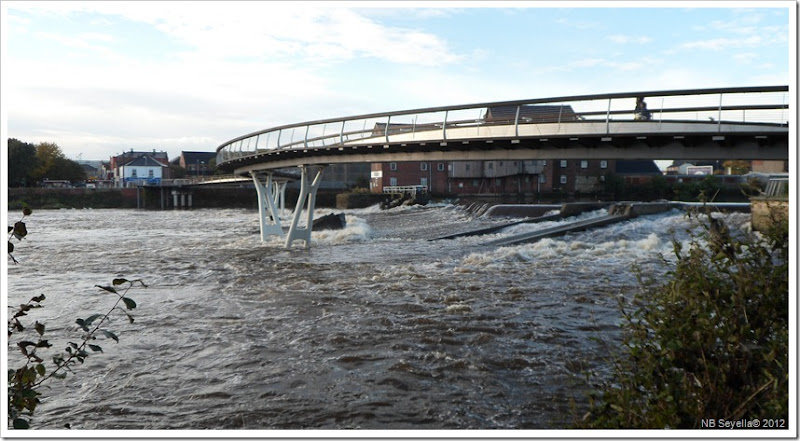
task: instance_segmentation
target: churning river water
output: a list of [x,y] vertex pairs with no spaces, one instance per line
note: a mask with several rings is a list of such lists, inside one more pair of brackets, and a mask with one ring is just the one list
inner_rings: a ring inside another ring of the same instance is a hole
[[[638,287],[632,265],[653,276],[667,270],[661,258],[672,255],[672,237],[685,242],[691,223],[681,211],[641,217],[608,227],[528,244],[494,248],[480,245],[506,235],[550,227],[559,222],[518,225],[492,235],[433,242],[428,239],[508,221],[475,217],[457,205],[348,210],[346,230],[314,232],[311,249],[285,248],[281,239],[260,242],[257,211],[230,209],[178,211],[102,210],[41,210],[26,218],[28,238],[15,243],[18,265],[8,265],[8,304],[22,304],[34,295],[45,294],[44,306],[29,317],[44,322],[55,352],[81,337],[74,319],[106,311],[115,299],[94,286],[110,284],[114,277],[143,280],[148,288],[134,288],[127,294],[138,303],[133,324],[118,314],[107,327],[119,334],[119,342],[100,340],[104,353],[93,355],[64,380],[52,381],[31,425],[39,429],[152,429],[548,429],[569,427],[587,406],[585,372],[608,373],[607,357],[620,343],[618,297],[630,298]],[[727,214],[732,225],[747,225],[749,214]],[[7,218],[11,225],[22,215],[11,211]],[[601,210],[580,217],[605,215]],[[332,211],[318,210],[317,217]]]

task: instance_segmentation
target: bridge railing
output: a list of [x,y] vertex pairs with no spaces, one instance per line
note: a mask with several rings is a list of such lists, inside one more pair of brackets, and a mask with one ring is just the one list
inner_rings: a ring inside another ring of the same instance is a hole
[[[789,112],[788,86],[757,87],[620,93],[485,103],[398,111],[306,122],[270,128],[235,138],[217,147],[217,164],[274,151],[342,148],[367,144],[411,143],[420,142],[447,142],[449,135],[462,139],[511,138],[520,136],[520,128],[525,128],[525,133],[535,133],[535,125],[548,125],[548,133],[568,134],[572,124],[594,122],[612,123],[645,119],[658,122],[692,122],[721,125],[727,123],[782,125],[788,126]],[[646,111],[640,109],[639,98],[647,105]]]

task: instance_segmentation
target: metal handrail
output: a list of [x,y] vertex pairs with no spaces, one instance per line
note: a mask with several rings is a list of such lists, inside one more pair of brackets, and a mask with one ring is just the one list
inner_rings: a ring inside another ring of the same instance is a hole
[[[455,105],[376,113],[304,122],[273,127],[233,138],[217,148],[217,164],[270,151],[343,147],[364,139],[375,139],[375,143],[390,143],[392,136],[403,134],[415,136],[422,132],[440,131],[439,135],[427,140],[446,142],[451,129],[462,128],[487,129],[500,125],[513,126],[514,136],[519,136],[520,125],[548,123],[557,125],[589,121],[610,123],[635,119],[630,100],[645,96],[652,103],[660,98],[660,102],[648,109],[654,121],[697,121],[707,123],[712,121],[721,127],[723,120],[739,123],[758,123],[784,126],[789,124],[783,118],[788,105],[788,86],[749,87],[618,93],[493,102],[463,105]],[[557,120],[536,121],[520,113],[523,107],[546,104],[559,106]],[[489,109],[517,107],[507,118],[487,119]],[[581,107],[572,110],[574,118],[561,118],[565,106]],[[457,113],[480,111],[482,117],[467,119]],[[418,122],[420,116],[435,116],[433,121]],[[364,123],[360,129],[348,128],[348,123]],[[397,117],[413,118],[413,123]],[[768,115],[779,111],[779,117]],[[327,133],[328,124],[332,126],[331,133]],[[299,128],[301,137],[294,138]],[[270,139],[277,139],[271,147]],[[725,102],[726,97],[735,102]]]

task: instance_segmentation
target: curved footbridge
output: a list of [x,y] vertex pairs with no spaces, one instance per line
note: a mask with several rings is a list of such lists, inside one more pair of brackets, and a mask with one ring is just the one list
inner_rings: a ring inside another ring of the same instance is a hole
[[[635,92],[496,102],[398,111],[313,121],[270,128],[240,136],[217,147],[217,165],[221,169],[253,180],[258,191],[262,239],[272,234],[286,237],[285,247],[290,247],[294,240],[303,240],[309,247],[316,194],[324,168],[327,164],[420,161],[459,161],[569,159],[788,159],[789,102],[788,85],[733,88]],[[282,191],[275,186],[274,171],[299,166],[301,189],[288,233],[284,234],[274,201]],[[300,222],[305,208],[307,218],[304,226]]]

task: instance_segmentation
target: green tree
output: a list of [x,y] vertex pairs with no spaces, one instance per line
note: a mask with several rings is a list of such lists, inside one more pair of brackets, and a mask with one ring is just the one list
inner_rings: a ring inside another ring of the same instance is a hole
[[86,180],[85,170],[76,162],[66,158],[58,145],[54,143],[42,142],[36,146],[36,156],[38,160],[38,164],[33,173],[33,177],[38,181],[45,179],[62,180],[68,180],[72,182]]
[[26,143],[14,138],[8,138],[8,183],[10,187],[30,186],[36,182],[33,176],[34,171],[37,167],[38,163],[38,159],[36,155],[36,147],[32,144]]
[[187,174],[187,170],[179,165],[175,164],[170,164],[169,167],[171,179],[180,179],[185,178]]
[[603,189],[604,193],[612,195],[613,200],[620,200],[624,196],[626,192],[626,188],[624,179],[620,176],[610,173],[605,175],[603,182]]
[[740,175],[747,174],[751,169],[751,164],[749,161],[735,160],[730,160],[723,162],[723,168],[731,168],[731,174],[736,175]]
[[789,278],[788,223],[775,215],[772,228],[761,236],[732,231],[720,220],[706,212],[707,219],[701,222],[704,233],[691,239],[688,251],[679,241],[674,241],[674,250],[677,260],[666,281],[640,280],[644,289],[636,295],[630,308],[622,304],[624,337],[622,354],[614,362],[614,375],[591,396],[591,410],[578,425],[584,428],[692,429],[702,427],[703,420],[756,421],[766,418],[784,422],[788,429],[789,399],[788,282]]
[[71,182],[84,181],[88,178],[85,171],[81,165],[74,161],[66,158],[62,156],[63,157],[58,157],[54,160],[53,165],[48,176],[50,179],[63,180],[67,180]]

